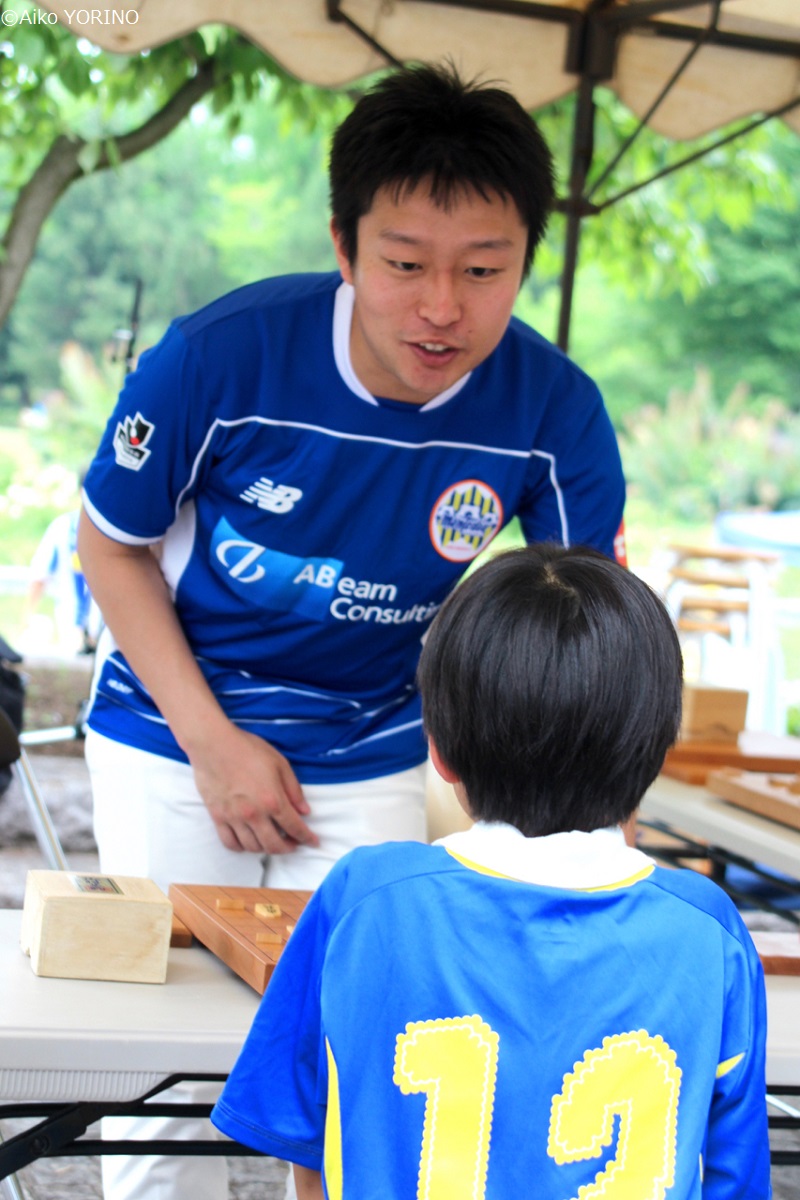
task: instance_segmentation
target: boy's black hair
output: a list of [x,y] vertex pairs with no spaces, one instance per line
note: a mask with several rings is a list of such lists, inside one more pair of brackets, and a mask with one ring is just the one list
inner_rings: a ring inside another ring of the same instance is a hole
[[436,204],[446,209],[466,190],[474,190],[487,200],[494,193],[514,202],[528,231],[524,273],[528,273],[535,249],[543,235],[554,198],[554,176],[551,152],[533,119],[509,92],[474,80],[463,82],[452,65],[423,65],[404,67],[386,76],[362,96],[334,135],[330,159],[330,185],[332,216],[351,265],[356,260],[358,220],[370,210],[377,192],[384,187],[392,190],[396,199],[425,181]]
[[461,778],[474,818],[511,823],[529,837],[576,829],[587,831],[620,823],[630,816],[661,767],[666,752],[677,736],[681,716],[682,662],[677,636],[664,605],[646,584],[624,568],[590,549],[536,545],[493,557],[455,590],[434,620],[424,646],[418,673],[425,725],[444,763]]

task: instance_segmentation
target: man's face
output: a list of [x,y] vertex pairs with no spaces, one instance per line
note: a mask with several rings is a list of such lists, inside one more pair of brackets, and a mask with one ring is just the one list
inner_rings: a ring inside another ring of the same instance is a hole
[[414,191],[402,193],[397,201],[387,188],[377,193],[371,209],[358,221],[356,262],[349,263],[334,224],[332,231],[337,260],[344,279],[355,287],[355,302],[350,345],[352,365],[360,381],[375,396],[421,405],[445,390],[489,356],[505,333],[522,277],[528,233],[513,202],[493,194],[488,201],[472,190],[460,193],[448,210],[435,205],[424,181]]

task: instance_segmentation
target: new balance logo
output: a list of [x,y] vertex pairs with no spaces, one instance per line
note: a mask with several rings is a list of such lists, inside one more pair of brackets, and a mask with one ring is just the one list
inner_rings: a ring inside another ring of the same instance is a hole
[[275,484],[269,479],[263,477],[242,493],[240,498],[252,504],[256,504],[260,509],[276,514],[288,513],[302,497],[303,493],[300,489],[287,485]]

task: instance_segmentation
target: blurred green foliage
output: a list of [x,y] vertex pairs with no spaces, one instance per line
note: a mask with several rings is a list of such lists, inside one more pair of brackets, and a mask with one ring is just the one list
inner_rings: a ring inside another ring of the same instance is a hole
[[690,390],[673,389],[664,406],[646,405],[625,415],[618,435],[629,488],[662,511],[697,523],[709,521],[720,511],[750,507],[771,510],[800,507],[800,418],[774,397],[751,397],[745,385],[739,385],[720,401],[716,398],[710,373],[700,369]]
[[[330,135],[353,99],[296,83],[231,29],[210,27],[142,55],[107,55],[58,26],[18,24],[0,31],[0,224],[53,139],[63,133],[82,140],[83,178],[67,191],[46,221],[33,261],[0,339],[0,560],[24,562],[57,505],[75,500],[64,491],[93,451],[123,379],[123,363],[111,353],[115,331],[128,328],[135,279],[144,283],[138,350],[158,340],[171,317],[200,306],[225,291],[266,274],[334,268],[328,233],[326,162]],[[800,406],[800,240],[796,235],[796,179],[800,171],[800,140],[776,123],[584,221],[570,353],[600,384],[622,441],[634,508],[647,514],[643,549],[671,527],[709,523],[718,507],[798,505],[796,412]],[[216,83],[187,120],[145,154],[114,167],[114,142],[146,119],[213,57]],[[556,215],[516,309],[549,337],[555,328],[564,220]],[[592,198],[598,203],[693,150],[646,132]],[[595,180],[636,124],[612,94],[599,89]],[[556,155],[563,193],[575,102],[568,97],[537,115]],[[29,0],[11,0],[16,11],[31,10]],[[23,387],[33,404],[20,412]],[[112,169],[97,172],[105,156]]]

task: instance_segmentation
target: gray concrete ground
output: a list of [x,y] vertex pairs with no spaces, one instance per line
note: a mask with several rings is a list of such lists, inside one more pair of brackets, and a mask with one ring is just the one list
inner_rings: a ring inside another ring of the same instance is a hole
[[[31,755],[32,767],[72,868],[91,871],[98,864],[91,829],[88,777],[82,759],[38,753]],[[17,780],[0,800],[0,907],[21,908],[27,870],[47,866],[37,846],[21,789]],[[74,1158],[41,1160],[21,1172],[19,1178],[26,1200],[101,1200],[99,1162],[97,1158]],[[230,1177],[230,1200],[284,1200],[285,1166],[273,1159],[233,1158],[229,1159]],[[773,1168],[774,1200],[800,1200],[800,1166]],[[772,1146],[800,1151],[800,1133],[778,1131],[772,1135]],[[752,927],[776,927],[776,919],[754,914],[747,917]],[[20,1123],[3,1122],[2,1136],[8,1137],[22,1127]],[[800,1110],[800,1093],[782,1098]]]

